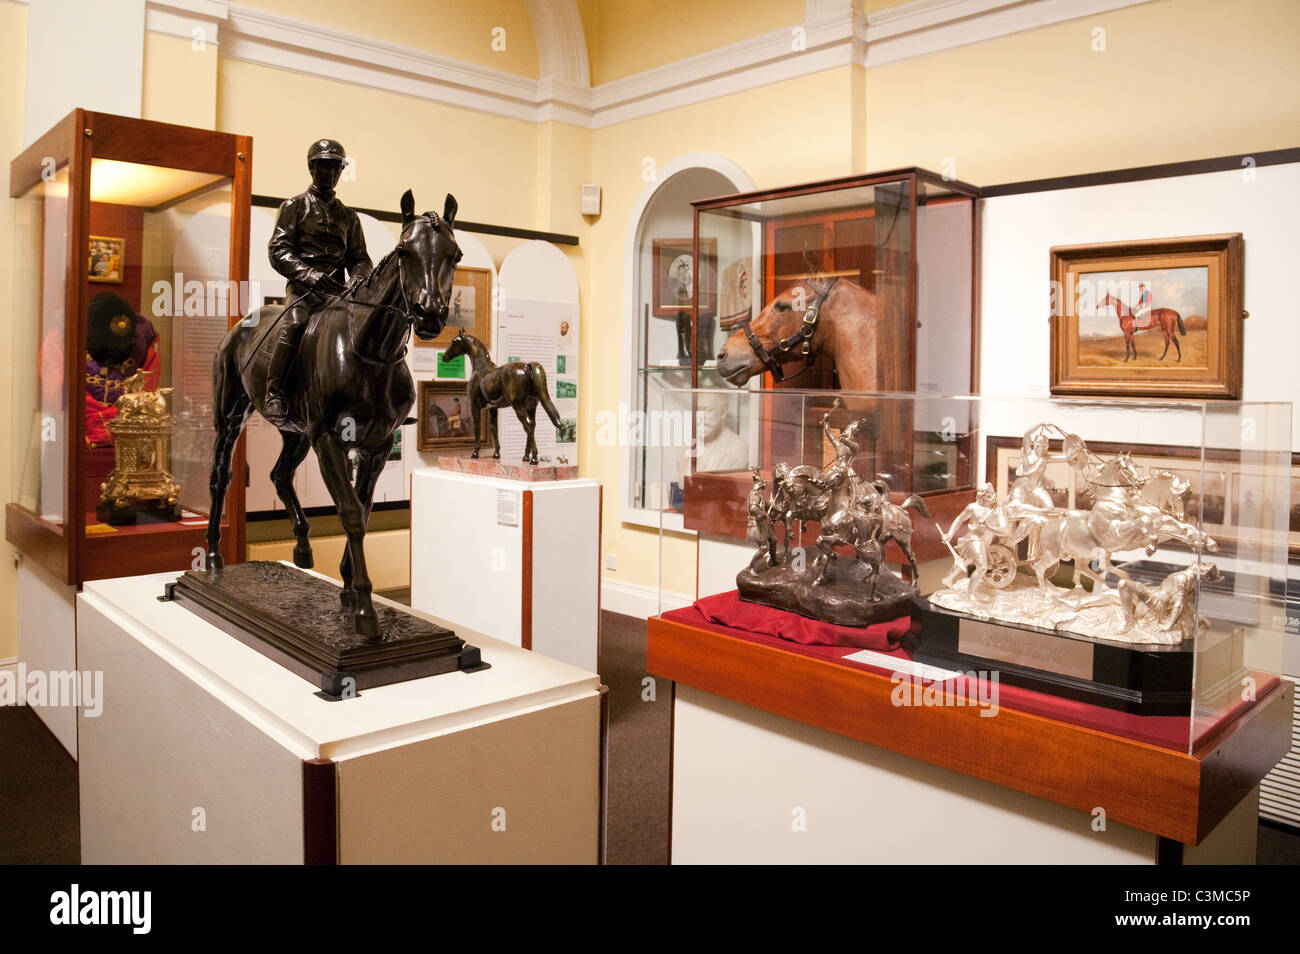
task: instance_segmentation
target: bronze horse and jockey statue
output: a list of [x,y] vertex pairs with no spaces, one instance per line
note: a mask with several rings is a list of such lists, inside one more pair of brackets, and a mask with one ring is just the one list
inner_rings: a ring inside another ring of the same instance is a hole
[[[916,591],[917,564],[909,543],[912,533],[909,509],[930,516],[922,498],[911,494],[900,505],[891,502],[889,484],[883,477],[867,483],[852,468],[860,449],[856,439],[864,422],[852,421],[837,435],[829,426],[829,412],[822,419],[822,428],[837,456],[823,468],[778,463],[774,469],[770,499],[763,499],[766,483],[756,470],[749,500],[750,538],[759,547],[752,561],[736,578],[741,598],[839,625],[862,626],[907,614]],[[890,540],[899,546],[911,569],[911,581],[904,581],[885,564],[884,552]],[[820,530],[811,551],[791,543],[802,538],[804,522],[816,522]],[[776,525],[785,527],[779,540]]]
[[[343,584],[340,600],[359,634],[375,643],[381,639],[364,552],[364,538],[377,481],[393,448],[397,428],[407,421],[415,399],[415,387],[404,357],[410,334],[430,341],[444,329],[455,267],[462,254],[454,235],[457,201],[448,193],[442,214],[427,212],[417,215],[410,190],[401,196],[402,231],[395,248],[372,269],[360,270],[348,285],[318,277],[303,298],[310,307],[301,332],[275,334],[285,314],[301,306],[304,300],[259,308],[232,329],[218,347],[214,364],[214,408],[216,428],[206,566],[219,571],[222,510],[229,482],[232,450],[254,409],[276,425],[284,444],[271,476],[286,507],[296,539],[294,562],[305,569],[313,565],[308,522],[293,487],[293,475],[310,450],[315,450],[326,485],[338,511],[348,541],[340,567]],[[347,247],[340,239],[333,248]]]

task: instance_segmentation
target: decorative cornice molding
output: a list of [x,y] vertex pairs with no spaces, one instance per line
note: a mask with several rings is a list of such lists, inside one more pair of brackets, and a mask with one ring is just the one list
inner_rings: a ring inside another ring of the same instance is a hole
[[227,4],[221,0],[147,0],[145,26],[147,31],[173,36],[192,41],[201,36],[204,43],[219,44],[221,25],[228,20]]
[[919,0],[865,16],[845,0],[806,0],[807,21],[591,88],[585,36],[575,0],[525,0],[538,45],[541,79],[525,77],[219,0],[147,0],[147,29],[189,38],[195,26],[204,25],[214,43],[220,26],[222,56],[393,92],[529,122],[556,121],[594,129],[849,64],[868,68],[1151,1],[1139,0]]
[[593,90],[593,129],[760,86],[853,63],[858,30],[863,26],[860,15],[845,9],[818,20],[775,31],[597,86]]
[[586,36],[576,0],[525,0],[526,9],[533,28],[539,61],[541,83],[550,80],[572,83],[584,88],[590,88],[590,74]]
[[1064,21],[1090,16],[1144,3],[1151,0],[958,0],[915,0],[908,4],[867,15],[865,67],[874,67],[939,52],[1047,26]]

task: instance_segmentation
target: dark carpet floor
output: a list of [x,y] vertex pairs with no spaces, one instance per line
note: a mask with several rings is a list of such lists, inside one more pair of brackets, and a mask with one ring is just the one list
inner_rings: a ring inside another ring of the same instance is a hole
[[671,684],[646,673],[646,623],[637,619],[603,611],[601,621],[601,679],[609,688],[606,864],[664,865],[668,857],[670,716]]
[[[668,857],[670,717],[671,685],[645,673],[645,621],[603,612],[601,678],[609,688],[610,719],[607,806],[606,862],[619,865],[664,865]],[[0,707],[0,864],[29,863],[74,864],[80,861],[76,765],[30,709],[22,707]],[[1300,833],[1262,823],[1259,830],[1258,863],[1300,865]]]
[[24,706],[0,706],[0,864],[78,864],[80,860],[79,814],[76,764],[32,710]]

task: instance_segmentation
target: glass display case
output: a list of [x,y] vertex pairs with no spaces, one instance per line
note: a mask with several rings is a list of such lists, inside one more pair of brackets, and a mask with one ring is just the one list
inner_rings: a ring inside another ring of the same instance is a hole
[[[803,390],[708,388],[667,390],[658,414],[663,434],[680,434],[680,447],[662,453],[668,482],[701,429],[702,408],[725,407],[727,426],[748,451],[746,466],[718,470],[704,483],[688,478],[682,486],[682,509],[702,532],[693,543],[661,530],[661,572],[661,614],[687,596],[696,602],[664,618],[886,677],[897,672],[976,701],[991,686],[999,705],[1188,754],[1250,709],[1255,700],[1280,690],[1278,676],[1294,653],[1285,630],[1288,560],[1300,552],[1300,455],[1293,455],[1291,405],[1253,402],[1102,401]],[[897,628],[872,651],[871,634],[762,605],[736,594],[741,571],[762,574],[779,565],[807,575],[809,584],[867,588],[876,572],[916,583],[916,597]],[[901,467],[882,422],[902,423],[910,432],[911,466]],[[865,565],[861,577],[824,575],[819,567]],[[685,563],[695,562],[695,592],[680,593]],[[971,474],[973,486],[957,486],[957,473]],[[878,546],[884,571],[869,567]],[[902,513],[907,527],[891,523],[888,515]]]
[[[641,342],[641,398],[648,413],[658,406],[658,393],[673,386],[969,393],[977,390],[978,329],[975,281],[979,189],[921,169],[913,168],[695,201],[691,236],[655,240],[647,267],[651,286]],[[630,493],[647,508],[681,512],[687,472],[679,469],[664,483],[658,443],[648,442],[640,451]],[[929,454],[931,470],[939,472],[946,449],[932,435],[880,418],[880,453],[893,456],[881,469],[900,472]],[[745,402],[738,401],[728,420],[731,429],[743,434]],[[970,486],[969,475],[959,469],[948,479],[951,486]],[[680,466],[686,459],[673,456],[667,463]],[[686,513],[684,528],[698,529]]]
[[[11,162],[10,193],[15,202],[14,353],[31,358],[17,363],[12,423],[16,446],[12,464],[17,498],[6,506],[6,539],[69,585],[93,579],[185,569],[203,552],[213,438],[211,397],[213,353],[223,336],[255,299],[247,283],[252,144],[248,137],[76,109]],[[228,563],[243,559],[243,480],[234,480],[224,510],[222,551]],[[242,443],[233,465],[237,474],[244,469]]]

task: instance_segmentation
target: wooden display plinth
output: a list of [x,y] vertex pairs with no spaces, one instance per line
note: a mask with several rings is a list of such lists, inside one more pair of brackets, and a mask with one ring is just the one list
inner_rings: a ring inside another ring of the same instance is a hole
[[759,709],[1085,812],[1105,805],[1107,819],[1192,846],[1201,842],[1290,749],[1293,684],[1286,680],[1261,678],[1258,699],[1235,718],[1212,728],[1190,754],[1003,706],[995,718],[982,718],[977,707],[952,705],[917,707],[894,705],[891,676],[811,657],[661,617],[648,620],[647,670],[655,675]]

